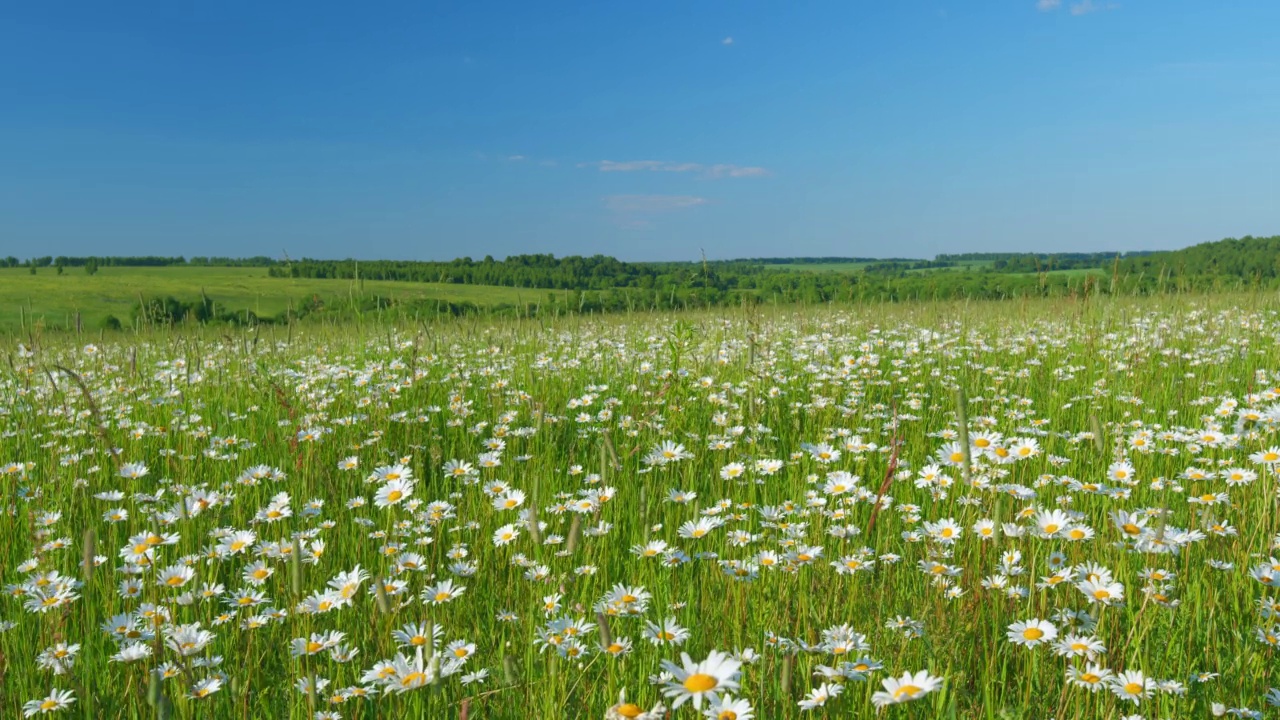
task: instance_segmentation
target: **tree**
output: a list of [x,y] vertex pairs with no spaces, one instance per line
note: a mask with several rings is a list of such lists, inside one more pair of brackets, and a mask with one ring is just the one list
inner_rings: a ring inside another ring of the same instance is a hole
[[84,267],[86,274],[92,276],[96,274],[98,270],[98,263],[96,258],[90,257],[84,262]]

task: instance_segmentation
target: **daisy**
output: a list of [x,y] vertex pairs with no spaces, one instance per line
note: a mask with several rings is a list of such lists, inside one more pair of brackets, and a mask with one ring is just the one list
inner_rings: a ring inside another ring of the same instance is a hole
[[1136,705],[1143,699],[1150,696],[1155,687],[1155,681],[1147,677],[1140,671],[1132,670],[1117,674],[1111,682],[1110,689],[1119,699],[1131,701]]
[[1094,637],[1073,634],[1069,634],[1054,643],[1054,653],[1060,656],[1070,656],[1085,657],[1091,660],[1098,655],[1106,652],[1106,648],[1100,640]]
[[704,696],[712,702],[718,702],[721,692],[739,689],[738,679],[741,662],[713,649],[704,661],[695,664],[687,653],[681,653],[682,667],[664,659],[661,667],[672,675],[672,679],[666,683],[664,694],[675,699],[671,707],[676,708],[691,700],[695,709],[701,710]]
[[450,601],[456,598],[464,592],[466,588],[462,586],[456,586],[452,580],[444,580],[435,585],[426,587],[422,593],[423,600],[433,605],[440,605]]
[[873,705],[878,709],[893,704],[897,704],[918,699],[940,687],[943,682],[942,678],[932,676],[928,671],[924,670],[916,673],[905,672],[901,677],[892,677],[884,679],[881,684],[884,690],[875,692],[872,697]]
[[1066,674],[1068,681],[1072,684],[1086,689],[1092,692],[1096,692],[1107,687],[1112,675],[1111,670],[1090,662],[1083,670],[1075,666],[1069,667]]
[[843,685],[836,683],[824,683],[818,687],[811,690],[805,698],[799,701],[799,707],[803,710],[811,710],[825,706],[826,702],[842,693],[844,689]]
[[1094,580],[1086,579],[1079,582],[1076,586],[1086,597],[1090,603],[1096,603],[1104,605],[1111,605],[1122,601],[1124,597],[1124,589],[1123,584],[1105,579]]
[[40,714],[45,714],[59,711],[68,708],[75,700],[74,692],[55,689],[45,698],[26,702],[23,706],[24,717],[30,717]]
[[627,701],[625,688],[619,692],[619,701],[606,711],[605,720],[661,720],[667,709],[660,703],[647,712],[637,704]]
[[199,681],[193,686],[188,696],[193,699],[198,699],[207,697],[220,689],[223,683],[222,679],[215,677],[211,677]]
[[704,711],[705,717],[715,720],[750,720],[755,717],[753,708],[745,698],[735,698],[731,695],[726,693],[717,700],[711,702],[710,706]]
[[1031,619],[1026,621],[1016,622],[1008,626],[1007,638],[1010,642],[1027,647],[1033,647],[1040,644],[1052,642],[1057,636],[1058,632],[1055,626],[1046,621],[1038,619]]
[[414,488],[414,481],[407,479],[394,479],[384,483],[377,491],[374,502],[376,507],[383,508],[399,503],[412,495]]

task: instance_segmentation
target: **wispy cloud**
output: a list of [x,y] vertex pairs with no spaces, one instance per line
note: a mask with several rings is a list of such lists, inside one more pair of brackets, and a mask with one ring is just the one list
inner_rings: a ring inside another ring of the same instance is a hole
[[734,41],[733,37],[729,36],[724,38],[721,42],[725,46],[732,45]]
[[730,178],[761,177],[769,174],[767,170],[761,167],[726,164],[707,165],[699,163],[678,162],[647,160],[619,162],[608,160],[598,162],[580,163],[578,167],[594,167],[603,172],[639,172],[643,171],[658,172],[693,173],[709,178]]
[[[1082,0],[1070,4],[1069,9],[1070,14],[1074,16],[1081,16],[1100,11],[1108,11],[1118,9],[1120,4],[1112,2],[1100,2],[1093,0]],[[1052,12],[1062,8],[1062,0],[1037,0],[1036,7],[1040,12]]]
[[1092,0],[1082,0],[1081,2],[1073,3],[1070,7],[1070,13],[1074,16],[1080,16],[1099,11],[1108,11],[1118,9],[1120,5],[1113,3],[1099,3]]
[[684,195],[654,195],[623,194],[607,196],[603,198],[605,208],[615,213],[628,214],[650,214],[663,213],[707,204],[710,201],[703,197]]

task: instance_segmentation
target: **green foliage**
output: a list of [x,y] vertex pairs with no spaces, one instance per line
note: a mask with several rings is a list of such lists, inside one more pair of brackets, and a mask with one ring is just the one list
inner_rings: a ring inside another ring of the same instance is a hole
[[1252,286],[1276,287],[1280,278],[1280,235],[1269,237],[1247,237],[1200,244],[1177,251],[1154,253],[1122,261],[1119,272],[1152,276],[1175,283],[1182,287],[1208,288],[1237,282]]

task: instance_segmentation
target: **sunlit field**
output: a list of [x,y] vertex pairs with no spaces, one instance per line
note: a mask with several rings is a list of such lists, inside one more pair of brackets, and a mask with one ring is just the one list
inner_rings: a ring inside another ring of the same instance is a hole
[[1280,302],[1255,296],[846,307],[533,320],[468,320],[412,325],[301,326],[271,339],[250,329],[7,337],[0,367],[0,478],[6,518],[0,526],[0,716],[163,718],[850,718],[1186,718],[1275,716],[1279,635]]

